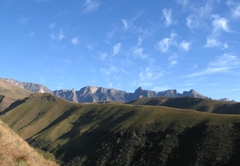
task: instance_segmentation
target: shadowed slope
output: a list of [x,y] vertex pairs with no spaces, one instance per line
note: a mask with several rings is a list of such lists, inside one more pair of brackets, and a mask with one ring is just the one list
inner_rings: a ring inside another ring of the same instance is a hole
[[238,102],[233,102],[219,101],[207,99],[194,98],[190,97],[172,98],[160,97],[157,97],[153,98],[143,98],[128,102],[129,104],[138,105],[147,105],[160,106],[164,106],[176,108],[189,109],[205,112],[219,113],[224,114],[239,114],[240,112],[240,103]]

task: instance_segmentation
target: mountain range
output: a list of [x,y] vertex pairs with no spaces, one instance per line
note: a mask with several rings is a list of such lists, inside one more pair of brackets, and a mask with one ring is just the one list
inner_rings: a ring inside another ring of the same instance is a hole
[[[8,78],[4,79],[14,85],[23,89],[27,90],[31,92],[45,93],[49,93],[53,94],[58,97],[62,98],[69,101],[78,103],[79,102],[107,102],[105,101],[114,102],[127,102],[136,99],[144,97],[144,98],[153,97],[169,97],[173,98],[182,97],[209,98],[199,93],[192,89],[189,91],[185,91],[182,93],[178,93],[176,89],[157,92],[149,90],[145,90],[140,87],[136,89],[133,93],[131,92],[127,92],[122,90],[112,89],[100,87],[92,86],[88,86],[84,87],[79,90],[71,89],[73,90],[56,90],[52,91],[44,85],[26,82],[23,82]],[[223,101],[230,101],[229,99],[225,98],[219,100]]]
[[[56,96],[52,93],[32,93],[22,88],[13,85],[6,80],[0,79],[0,119],[33,147],[42,150],[48,156],[54,155],[57,163],[63,166],[93,166],[91,165],[102,166],[106,165],[113,166],[135,166],[133,165],[144,166],[148,165],[155,166],[189,166],[196,165],[203,166],[208,165],[231,166],[238,166],[240,162],[240,142],[240,103],[212,100],[207,98],[185,97],[142,97],[145,95],[156,95],[156,92],[143,90],[142,88],[138,88],[134,93],[129,93],[136,99],[126,102],[100,102],[80,103],[70,102]],[[103,88],[90,87],[81,89],[81,97],[88,100],[88,94],[95,94],[99,99],[100,94],[105,93],[113,94]],[[0,152],[6,151],[17,144],[14,142],[0,148]],[[28,156],[18,157],[27,162],[29,157]],[[0,138],[9,139],[11,137],[1,137],[2,131],[0,127]],[[166,92],[171,95],[177,94],[177,91]],[[123,97],[126,92],[116,97]]]

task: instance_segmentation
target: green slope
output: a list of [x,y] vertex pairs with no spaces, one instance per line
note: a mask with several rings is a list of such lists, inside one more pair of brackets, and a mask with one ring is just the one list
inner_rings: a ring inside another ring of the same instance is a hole
[[28,91],[13,85],[10,83],[1,78],[0,79],[0,95],[8,97],[16,100],[25,98],[26,97],[30,95],[32,93]]
[[54,97],[50,94],[33,94],[3,113],[0,118],[17,132],[32,145],[41,149],[53,152],[63,165],[150,165],[233,165],[240,162],[239,156],[240,154],[240,116],[236,115],[223,115],[201,112],[185,109],[179,109],[162,106],[150,106],[115,103],[93,104],[81,104],[71,103],[59,98]]
[[205,112],[217,113],[226,114],[239,114],[240,112],[240,103],[238,102],[216,101],[218,100],[203,99],[188,97],[175,98],[159,97],[156,97],[152,98],[143,98],[128,102],[129,104],[138,105],[145,105],[164,106],[176,108],[189,109]]

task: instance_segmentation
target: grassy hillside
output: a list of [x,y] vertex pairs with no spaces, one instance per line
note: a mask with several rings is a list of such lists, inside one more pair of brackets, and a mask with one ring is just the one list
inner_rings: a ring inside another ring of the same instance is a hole
[[21,138],[7,127],[4,123],[0,121],[0,165],[3,166],[56,166],[58,165],[54,163],[45,159],[33,149]]
[[13,85],[10,83],[1,78],[0,79],[0,95],[8,97],[16,100],[25,98],[26,97],[30,95],[32,93],[28,91]]
[[234,163],[240,163],[240,141],[240,116],[236,115],[224,115],[202,112],[198,112],[193,110],[172,108],[163,106],[158,106],[136,105],[116,103],[90,104],[83,104],[71,103],[59,98],[57,98],[50,94],[33,94],[6,111],[0,117],[5,122],[18,133],[22,137],[35,147],[54,153],[62,165],[130,165],[161,165],[165,166],[182,165],[237,165]]
[[2,111],[9,107],[12,103],[16,101],[16,100],[13,99],[5,96],[0,95],[0,114],[1,112]]
[[161,97],[157,97],[153,98],[143,98],[128,102],[129,104],[138,105],[145,105],[164,106],[176,108],[189,109],[205,112],[217,113],[226,114],[239,114],[240,112],[240,103],[223,101],[219,101],[207,99],[194,98],[190,97],[173,98]]

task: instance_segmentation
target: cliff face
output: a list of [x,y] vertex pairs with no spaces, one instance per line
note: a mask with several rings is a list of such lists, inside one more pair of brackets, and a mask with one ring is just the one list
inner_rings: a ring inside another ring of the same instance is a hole
[[170,97],[174,98],[175,97],[184,97],[186,96],[200,98],[207,98],[193,90],[188,91],[190,92],[184,91],[183,94],[177,93],[177,91],[175,90],[169,90],[156,93],[155,91],[148,90],[144,90],[140,87],[136,89],[134,93],[130,93],[128,92],[115,89],[111,89],[99,87],[89,86],[87,86],[82,88],[78,91],[74,90],[59,90],[53,91],[53,94],[57,96],[73,102],[94,102],[109,101],[120,102],[124,102],[144,97],[146,98],[159,96]]

